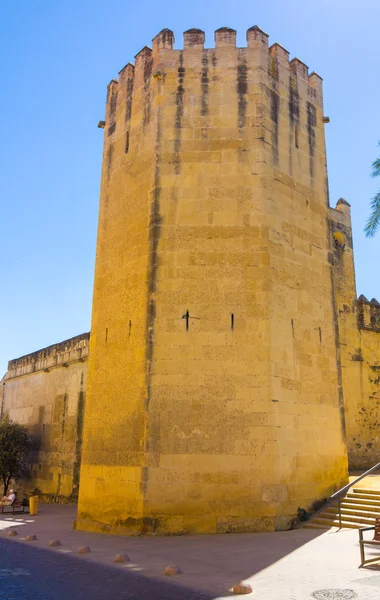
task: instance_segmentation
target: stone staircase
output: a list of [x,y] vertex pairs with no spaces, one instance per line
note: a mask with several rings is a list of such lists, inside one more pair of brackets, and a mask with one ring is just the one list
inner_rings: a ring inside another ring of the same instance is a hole
[[[358,528],[375,525],[375,518],[380,518],[380,490],[359,488],[352,488],[341,501],[341,527],[346,528]],[[339,521],[338,504],[336,501],[334,504],[328,505],[315,514],[309,521],[307,521],[304,527],[309,528],[321,529],[340,526]]]

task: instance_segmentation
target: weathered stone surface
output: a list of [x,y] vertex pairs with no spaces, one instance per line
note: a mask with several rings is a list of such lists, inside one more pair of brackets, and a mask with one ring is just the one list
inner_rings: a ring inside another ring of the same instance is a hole
[[[236,48],[236,31],[225,27],[216,32],[216,48],[202,50],[203,35],[186,34],[186,49],[175,51],[167,34],[137,55],[135,66],[108,85],[96,271],[94,284],[91,359],[89,364],[80,494],[76,528],[129,534],[274,530],[279,515],[282,526],[296,514],[298,505],[307,507],[347,480],[347,453],[345,445],[336,310],[333,300],[332,266],[328,259],[334,247],[326,195],[327,180],[321,79],[310,75],[301,60],[289,64],[289,53],[277,43],[268,50],[267,37],[256,28],[249,33],[249,48]],[[106,512],[98,498],[107,497]]]
[[18,490],[22,497],[22,488],[30,489],[39,488],[41,498],[66,501],[70,498],[74,500],[78,490],[81,453],[81,442],[89,341],[88,333],[70,339],[9,362],[7,372],[3,380],[3,411],[15,421],[27,427],[32,434],[38,451],[32,455],[36,458],[30,468],[32,479],[18,485]]

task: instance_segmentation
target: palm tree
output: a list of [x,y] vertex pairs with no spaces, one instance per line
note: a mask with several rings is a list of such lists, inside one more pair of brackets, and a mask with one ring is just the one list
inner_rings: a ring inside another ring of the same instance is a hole
[[[380,225],[380,189],[372,199],[370,205],[371,211],[368,219],[364,229],[367,238],[373,237]],[[376,177],[380,176],[380,156],[372,163],[372,176]]]

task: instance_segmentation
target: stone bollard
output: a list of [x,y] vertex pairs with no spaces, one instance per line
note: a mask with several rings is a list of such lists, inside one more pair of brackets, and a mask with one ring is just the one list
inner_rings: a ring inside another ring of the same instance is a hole
[[178,575],[182,573],[181,569],[177,565],[171,564],[172,565],[168,565],[165,569],[164,574],[168,576],[173,576]]
[[12,530],[8,532],[8,536],[11,537],[15,536],[17,535],[17,531],[13,530]]
[[243,582],[238,583],[240,584],[235,584],[232,589],[233,593],[237,595],[241,595],[248,594],[252,593],[252,588],[250,585]]
[[91,552],[91,550],[89,546],[80,546],[77,552],[79,554],[87,554]]
[[114,559],[113,562],[118,563],[122,563],[129,562],[130,560],[128,556],[129,555],[125,555],[117,554]]
[[29,535],[25,538],[26,540],[27,541],[35,541],[37,539],[35,535]]
[[48,545],[50,547],[56,547],[61,546],[61,542],[58,540],[51,540]]

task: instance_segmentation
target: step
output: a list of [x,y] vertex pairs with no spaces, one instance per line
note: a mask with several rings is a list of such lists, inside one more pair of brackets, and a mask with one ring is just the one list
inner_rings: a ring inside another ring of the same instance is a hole
[[369,499],[375,502],[379,502],[380,501],[380,497],[376,496],[378,495],[370,494],[365,492],[357,491],[351,491],[353,492],[348,492],[346,497],[356,497],[365,499]]
[[[345,498],[340,504],[343,509],[344,505],[347,508],[353,508],[360,507],[361,510],[368,510],[372,512],[380,512],[380,506],[377,504],[373,504],[373,502],[362,502],[360,499],[355,502],[355,498]],[[338,508],[338,504],[332,504],[333,508]]]
[[[362,517],[369,518],[373,520],[380,517],[380,513],[376,512],[364,511],[359,509],[351,510],[353,509],[341,508],[341,515],[344,516],[344,515]],[[339,511],[333,507],[329,507],[323,512],[330,514],[339,515]]]
[[310,522],[311,523],[320,525],[324,525],[328,527],[332,527],[353,528],[358,529],[362,526],[361,525],[351,521],[343,520],[342,521],[340,526],[339,520],[328,519],[319,517],[318,517],[314,519]]
[[353,488],[353,493],[357,493],[369,495],[368,494],[375,496],[378,496],[380,499],[380,490],[375,489],[359,488]]
[[[360,527],[371,526],[375,525],[375,518],[351,515],[345,515],[342,513],[341,517],[342,521],[351,521],[355,523]],[[338,513],[323,512],[316,518],[335,519],[339,521],[339,517]]]
[[366,495],[357,493],[348,493],[346,497],[345,496],[344,501],[351,501],[356,503],[360,502],[366,504],[371,504],[375,506],[380,506],[380,500],[374,499],[374,497],[370,495]]

